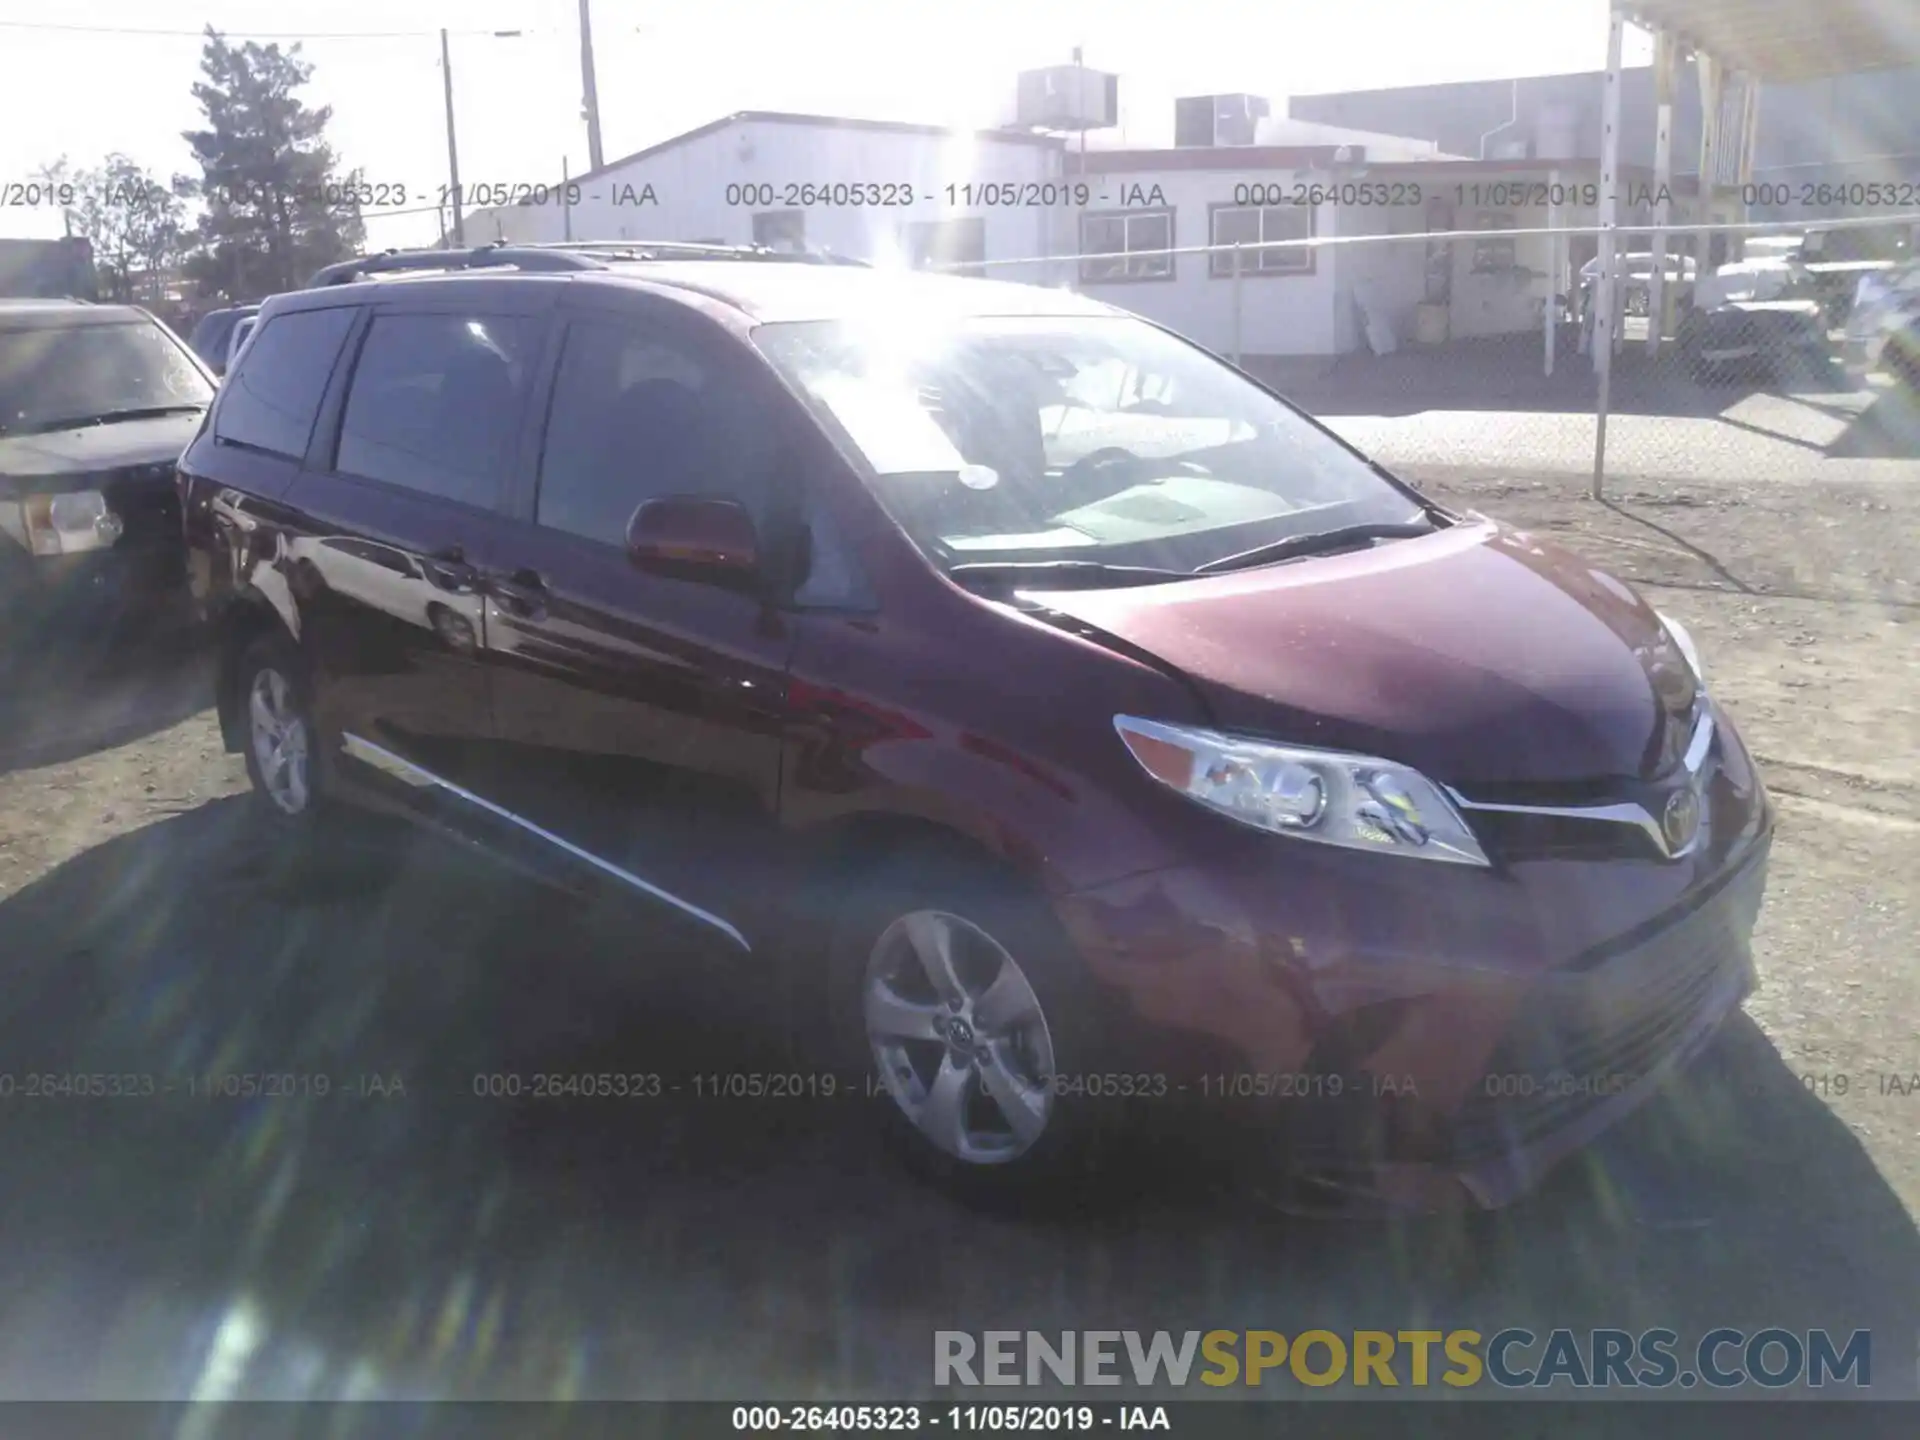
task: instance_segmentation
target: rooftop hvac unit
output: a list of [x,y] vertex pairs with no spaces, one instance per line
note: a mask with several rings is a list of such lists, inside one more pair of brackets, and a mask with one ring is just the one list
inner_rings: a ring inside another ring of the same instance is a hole
[[1175,147],[1251,146],[1256,143],[1259,122],[1271,115],[1270,103],[1263,97],[1241,93],[1231,93],[1176,99]]
[[1118,124],[1116,75],[1076,65],[1067,65],[1022,72],[1017,76],[1016,125],[1043,130],[1075,132],[1113,127]]

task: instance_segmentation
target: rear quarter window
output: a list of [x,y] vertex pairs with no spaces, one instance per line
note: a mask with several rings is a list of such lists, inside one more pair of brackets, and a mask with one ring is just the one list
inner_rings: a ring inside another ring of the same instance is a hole
[[235,444],[297,460],[305,455],[323,395],[355,314],[351,307],[288,312],[259,325],[236,368],[226,377],[215,414],[212,434],[216,442]]

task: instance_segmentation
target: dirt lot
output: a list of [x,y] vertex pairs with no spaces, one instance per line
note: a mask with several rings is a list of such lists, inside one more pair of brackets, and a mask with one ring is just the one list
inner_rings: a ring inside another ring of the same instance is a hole
[[1731,710],[1781,807],[1780,836],[1757,946],[1765,984],[1747,1008],[1788,1065],[1858,1135],[1911,1214],[1920,1215],[1920,951],[1913,937],[1920,896],[1920,602],[1912,548],[1920,530],[1920,490],[1898,484],[1641,486],[1617,481],[1604,504],[1582,498],[1585,481],[1430,482],[1433,494],[1560,539],[1636,585],[1694,632],[1715,693]]
[[335,874],[295,884],[254,841],[242,813],[243,771],[220,747],[194,662],[152,653],[101,660],[92,674],[14,664],[0,693],[0,962],[0,1071],[330,1073],[328,1100],[0,1101],[0,1396],[308,1395],[800,1397],[924,1394],[934,1328],[1478,1325],[1872,1327],[1888,1349],[1875,1388],[1908,1395],[1920,1296],[1920,916],[1920,678],[1913,633],[1920,488],[1878,483],[1666,486],[1595,506],[1568,480],[1445,481],[1437,494],[1555,536],[1635,581],[1696,632],[1715,688],[1762,759],[1783,819],[1758,945],[1764,988],[1687,1081],[1518,1208],[1472,1221],[1306,1223],[1266,1209],[1244,1175],[1198,1155],[1156,1165],[1119,1213],[1073,1225],[971,1215],[915,1187],[876,1152],[858,1105],[528,1109],[474,1098],[471,1076],[504,1069],[659,1070],[665,1061],[752,1070],[751,1037],[729,1011],[687,1002],[685,978],[643,933],[578,927],[494,870],[426,841],[344,855]]

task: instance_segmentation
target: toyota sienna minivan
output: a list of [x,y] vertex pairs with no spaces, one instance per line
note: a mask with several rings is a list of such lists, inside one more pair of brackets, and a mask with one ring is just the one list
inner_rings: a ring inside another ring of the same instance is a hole
[[1539,537],[1433,503],[1236,368],[1146,320],[1058,291],[734,251],[634,244],[396,254],[334,267],[307,290],[272,298],[179,470],[198,599],[224,637],[217,701],[226,743],[244,757],[262,811],[297,844],[319,843],[341,806],[376,806],[475,842],[547,882],[645,906],[629,960],[640,971],[670,943],[700,943],[791,999],[796,1022],[834,1047],[812,1088],[865,1086],[906,1155],[960,1187],[1023,1188],[1080,1168],[1122,1118],[1161,1103],[1240,1108],[1316,1186],[1398,1205],[1503,1204],[1658,1089],[1746,996],[1772,823],[1765,790],[1684,629],[1615,578]]

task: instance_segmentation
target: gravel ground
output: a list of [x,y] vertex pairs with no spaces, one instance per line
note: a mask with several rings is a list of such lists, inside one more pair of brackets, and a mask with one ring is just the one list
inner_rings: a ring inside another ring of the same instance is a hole
[[858,1098],[804,1107],[719,1103],[541,1111],[473,1097],[475,1072],[660,1070],[670,1063],[766,1069],[731,1009],[688,999],[692,977],[633,927],[589,926],[439,842],[375,836],[321,876],[288,876],[253,839],[239,760],[223,753],[204,696],[205,658],[146,651],[3,672],[0,769],[0,1071],[328,1073],[329,1099],[9,1101],[0,1110],[0,1395],[9,1398],[353,1395],[767,1397],[924,1395],[933,1329],[1443,1326],[1873,1327],[1885,1348],[1875,1385],[1907,1395],[1920,1301],[1920,964],[1914,946],[1920,827],[1912,542],[1920,527],[1920,488],[1887,484],[1691,485],[1588,502],[1574,479],[1463,481],[1449,471],[1435,493],[1554,536],[1635,580],[1698,635],[1714,687],[1761,758],[1783,818],[1757,945],[1764,987],[1687,1080],[1519,1207],[1467,1221],[1308,1222],[1277,1214],[1213,1155],[1162,1155],[1113,1213],[1071,1224],[971,1214],[917,1188],[876,1151]]
[[1637,486],[1621,481],[1603,504],[1583,498],[1584,480],[1470,483],[1434,478],[1433,494],[1560,539],[1627,579],[1692,630],[1707,662],[1710,682],[1759,760],[1782,814],[1767,903],[1756,940],[1764,986],[1747,1007],[1787,1064],[1861,1138],[1911,1214],[1920,1215],[1920,955],[1912,939],[1920,905],[1920,607],[1912,551],[1920,529],[1920,488],[1907,484]]

